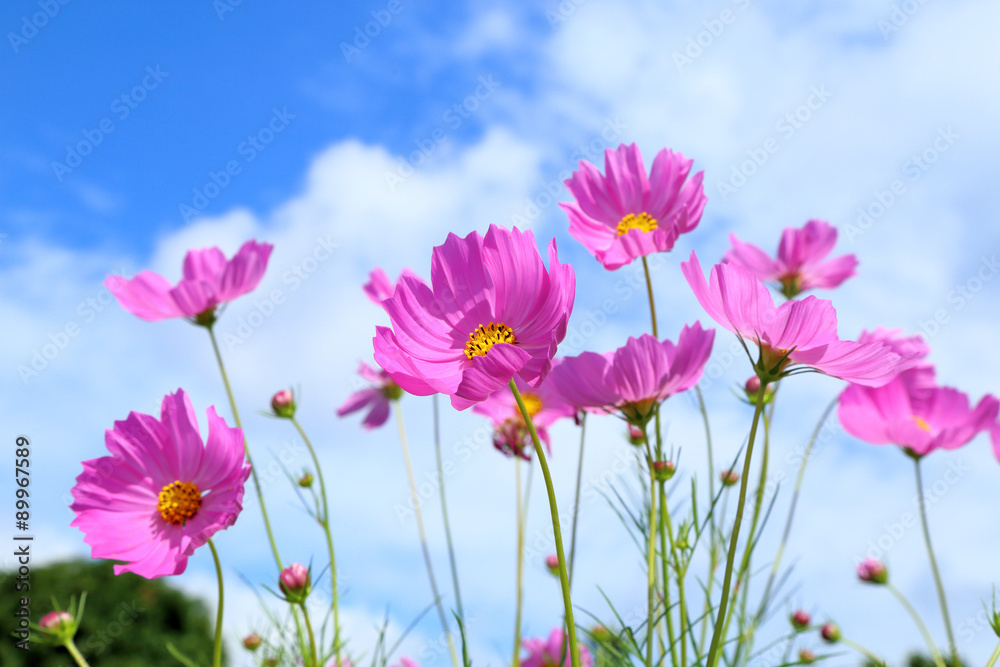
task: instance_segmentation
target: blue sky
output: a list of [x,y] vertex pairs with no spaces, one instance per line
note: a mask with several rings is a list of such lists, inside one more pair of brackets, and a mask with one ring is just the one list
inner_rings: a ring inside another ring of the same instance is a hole
[[[430,252],[446,235],[528,220],[541,242],[556,236],[561,257],[576,266],[579,296],[564,352],[613,349],[648,326],[645,299],[633,267],[608,274],[568,235],[566,219],[554,202],[569,199],[559,183],[582,157],[600,163],[603,149],[635,140],[648,161],[663,146],[680,150],[704,170],[708,205],[699,229],[681,240],[654,275],[663,334],[672,339],[687,321],[707,321],[676,268],[694,248],[707,266],[723,255],[730,233],[773,250],[783,228],[821,217],[841,229],[838,250],[859,256],[859,275],[832,294],[844,338],[880,324],[928,336],[941,379],[978,397],[997,390],[1000,359],[994,350],[999,282],[988,272],[1000,244],[995,176],[1000,137],[995,2],[854,2],[764,5],[747,1],[506,3],[297,3],[275,7],[244,2],[222,13],[208,0],[186,7],[121,7],[53,0],[59,11],[45,21],[39,2],[7,2],[2,8],[0,181],[0,312],[6,325],[0,421],[7,441],[25,433],[36,442],[37,528],[49,558],[87,553],[64,502],[82,460],[103,454],[103,431],[132,410],[156,414],[163,395],[183,385],[199,411],[226,402],[204,333],[182,322],[143,323],[110,302],[101,281],[110,273],[152,269],[176,280],[186,250],[216,244],[231,254],[249,237],[276,244],[268,274],[257,293],[233,303],[218,326],[253,449],[306,462],[290,431],[253,413],[289,382],[303,390],[302,414],[331,478],[350,629],[361,651],[387,604],[402,627],[429,602],[412,521],[400,520],[395,507],[406,501],[403,468],[392,428],[368,433],[333,412],[353,389],[356,360],[370,358],[372,327],[384,318],[358,289],[371,267],[428,273]],[[912,508],[912,472],[899,453],[838,435],[815,459],[789,555],[802,586],[789,602],[837,619],[850,635],[897,661],[920,640],[892,602],[853,584],[853,563]],[[466,412],[445,419],[445,450],[461,465],[449,483],[477,663],[498,664],[508,658],[513,580],[513,470],[488,446],[462,459],[461,442],[482,433],[482,421]],[[960,482],[946,487],[930,514],[957,623],[971,628],[966,655],[984,661],[995,644],[978,621],[981,600],[997,580],[994,526],[983,525],[979,506],[997,504],[999,467],[982,437],[960,453],[928,459],[929,485],[960,463]],[[596,501],[584,508],[578,595],[583,608],[604,611],[597,584],[626,608],[645,602],[632,547],[609,511]],[[231,637],[254,628],[253,600],[234,574],[271,583],[255,505],[248,499],[245,515],[219,542],[232,574]],[[795,473],[789,461],[841,384],[809,376],[781,399],[774,478]],[[724,354],[733,341],[720,332],[713,364],[723,379],[706,388],[722,458],[736,453],[750,417],[728,391],[749,372]],[[937,636],[944,638],[917,531],[909,530],[885,557]],[[527,633],[545,636],[560,614],[557,590],[537,556],[529,560]],[[293,517],[278,529],[291,559],[323,553],[322,541],[302,530],[293,494],[277,482],[269,490],[272,510]],[[594,421],[584,478],[596,484],[628,452],[615,421]],[[685,400],[670,405],[670,438],[685,451],[683,476],[704,475],[699,418]],[[433,469],[427,399],[404,399],[419,478]],[[557,429],[553,464],[562,505],[569,505],[575,470],[576,431]],[[442,663],[431,617],[403,648],[428,667]],[[210,558],[198,553],[178,584],[199,593],[212,588]],[[435,499],[426,504],[439,581],[448,578]],[[545,551],[548,520],[536,485],[528,535]],[[20,372],[71,323],[78,332],[33,374]],[[114,128],[68,173],[67,148],[90,142],[102,126]],[[287,298],[266,318],[266,295],[277,288]],[[618,312],[596,327],[602,305],[610,297]],[[761,541],[765,554],[774,552],[776,525]],[[314,262],[317,248],[336,246],[332,258]],[[776,517],[787,508],[787,489],[776,500]],[[283,277],[311,266],[295,286]],[[25,21],[45,24],[20,36]]]

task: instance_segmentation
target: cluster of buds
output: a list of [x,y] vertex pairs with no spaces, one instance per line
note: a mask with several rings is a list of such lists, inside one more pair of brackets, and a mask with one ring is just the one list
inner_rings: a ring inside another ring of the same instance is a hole
[[309,571],[306,567],[299,563],[293,563],[284,569],[279,576],[279,586],[287,601],[291,604],[303,604],[311,591],[311,576]]
[[881,562],[873,558],[867,558],[858,566],[857,571],[858,578],[864,582],[880,585],[887,583],[888,577],[886,566]]

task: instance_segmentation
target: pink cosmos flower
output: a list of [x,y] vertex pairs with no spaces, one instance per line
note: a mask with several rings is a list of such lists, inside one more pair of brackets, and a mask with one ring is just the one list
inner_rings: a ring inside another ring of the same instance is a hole
[[402,276],[392,297],[382,301],[393,327],[377,327],[374,340],[375,360],[403,390],[418,396],[438,392],[448,394],[455,409],[464,410],[502,388],[516,375],[533,387],[537,387],[548,373],[557,345],[564,337],[575,294],[575,277],[572,267],[558,262],[555,239],[549,244],[549,270],[544,266],[531,231],[507,230],[492,224],[484,237],[474,232],[462,239],[451,233],[444,244],[433,249],[430,287],[416,278]]
[[621,144],[617,150],[607,149],[605,153],[605,176],[593,165],[581,159],[579,168],[565,183],[575,199],[575,203],[559,203],[570,218],[570,234],[581,243],[609,270],[617,269],[640,257],[672,249],[679,235],[691,231],[698,225],[707,199],[702,186],[703,172],[699,172],[685,183],[693,163],[681,154],[664,148],[655,156],[648,179],[638,146]]
[[885,342],[862,343],[838,340],[836,312],[830,302],[810,296],[802,300],[788,301],[776,308],[769,291],[753,274],[738,264],[726,263],[715,265],[711,270],[710,282],[706,282],[696,254],[692,252],[689,261],[681,264],[682,271],[698,300],[707,313],[721,325],[741,338],[760,345],[760,357],[755,366],[759,372],[782,376],[806,367],[856,383],[875,386],[886,383],[896,373],[900,358]]
[[115,573],[132,572],[149,579],[183,573],[189,556],[217,532],[234,524],[241,510],[245,483],[251,468],[244,462],[243,430],[229,427],[211,406],[207,411],[209,430],[207,442],[203,443],[189,396],[181,389],[164,397],[160,419],[132,411],[126,420],[115,422],[114,428],[106,431],[106,444],[111,456],[85,461],[72,493],[75,501],[70,507],[77,515],[71,524],[85,533],[84,541],[92,547],[92,557],[126,562],[114,566]]
[[755,275],[761,281],[777,281],[781,286],[781,291],[789,300],[802,292],[817,288],[835,288],[856,273],[857,259],[852,253],[824,261],[836,244],[837,232],[836,228],[821,220],[810,220],[800,229],[788,227],[783,231],[776,259],[772,258],[757,246],[740,241],[734,234],[729,234],[733,248],[726,253],[724,261],[739,264]]
[[[493,393],[487,399],[473,406],[473,412],[489,417],[494,427],[494,446],[506,455],[516,455],[526,460],[530,459],[530,435],[512,392],[506,387]],[[515,375],[516,384],[541,441],[545,444],[547,449],[551,451],[548,427],[559,419],[574,416],[576,410],[562,399],[561,395],[554,389],[551,381],[548,377],[538,388],[532,388]]]
[[[377,305],[381,306],[383,301],[393,295],[396,285],[389,278],[383,269],[379,268],[374,268],[369,275],[369,281],[364,284],[362,288],[366,295]],[[407,268],[404,268],[400,277],[406,277],[421,280],[416,274]]]
[[232,259],[228,261],[218,247],[188,251],[183,264],[183,278],[175,287],[159,274],[144,270],[128,281],[112,275],[104,284],[126,310],[147,321],[156,321],[176,317],[183,317],[194,320],[199,324],[210,325],[215,321],[215,308],[255,289],[263,277],[273,245],[250,240],[246,242]]
[[980,432],[991,428],[1000,412],[1000,402],[992,395],[984,396],[975,408],[970,407],[969,399],[964,393],[949,387],[926,386],[914,387],[900,375],[881,387],[866,387],[852,384],[843,391],[839,399],[838,416],[845,430],[857,438],[873,444],[893,444],[907,449],[921,457],[936,449],[955,449],[966,444]]
[[1000,422],[991,426],[990,432],[993,449],[998,461],[1000,461]]
[[714,339],[714,330],[703,330],[699,322],[682,328],[676,345],[668,340],[662,342],[647,333],[638,338],[629,338],[626,344],[612,353],[601,354],[585,352],[578,356],[565,359],[552,370],[551,380],[556,389],[570,405],[582,409],[598,409],[608,412],[620,410],[629,421],[643,426],[652,414],[654,405],[674,394],[688,390],[696,384],[709,357]]
[[[564,655],[563,648],[566,642],[566,633],[561,627],[552,630],[547,640],[539,638],[522,639],[522,646],[529,654],[521,660],[522,667],[556,667],[560,666],[560,658],[564,658],[560,667],[568,667],[571,663],[570,650],[566,650]],[[591,653],[584,644],[579,643],[580,662],[583,667],[593,667],[593,659]]]
[[858,343],[883,342],[889,346],[891,350],[900,356],[900,361],[896,372],[912,389],[919,390],[931,388],[936,386],[935,370],[933,364],[925,360],[931,350],[920,335],[907,337],[902,334],[902,330],[890,330],[879,327],[871,331],[863,330],[858,339]]
[[338,416],[342,417],[370,406],[369,412],[361,424],[367,429],[373,429],[382,425],[387,421],[390,411],[390,402],[401,397],[402,391],[386,371],[374,368],[364,362],[360,362],[358,372],[360,376],[374,386],[359,391],[351,395],[337,411]]

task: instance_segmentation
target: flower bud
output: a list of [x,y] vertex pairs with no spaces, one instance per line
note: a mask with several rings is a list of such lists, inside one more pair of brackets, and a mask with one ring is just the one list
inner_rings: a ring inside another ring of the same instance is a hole
[[599,624],[594,627],[591,634],[596,642],[609,642],[612,638],[612,633],[604,626]]
[[628,439],[631,444],[635,446],[641,446],[646,442],[646,438],[642,429],[632,424],[628,424]]
[[657,481],[664,482],[672,478],[676,470],[675,464],[671,461],[653,461],[653,470],[654,476]]
[[873,558],[868,558],[860,564],[857,569],[857,574],[860,580],[865,582],[882,585],[886,583],[888,578],[886,566],[883,563]]
[[266,667],[277,667],[279,664],[279,658],[274,656],[268,656],[263,660],[262,664]]
[[310,574],[307,568],[299,563],[293,563],[282,571],[279,577],[279,587],[286,596],[286,599],[291,603],[300,603],[305,600],[310,591],[311,583]]
[[734,485],[738,482],[740,477],[739,472],[733,469],[723,471],[720,475],[720,478],[723,485],[727,487],[730,487]]
[[799,658],[800,662],[804,664],[808,664],[812,663],[816,660],[816,656],[811,650],[807,648],[802,648],[799,653]]
[[760,380],[758,376],[754,375],[747,380],[744,386],[744,388],[749,398],[751,396],[755,397],[761,386]]
[[554,575],[559,576],[559,562],[557,554],[551,554],[546,557],[545,561],[547,569]]
[[252,652],[257,650],[262,643],[262,639],[257,633],[252,633],[243,639],[243,644],[245,648]]
[[300,477],[298,481],[298,485],[303,488],[308,488],[312,486],[314,479],[313,475],[308,471],[304,471],[304,474]]
[[41,618],[38,625],[44,630],[53,631],[57,631],[63,628],[71,626],[73,622],[72,616],[67,611],[52,611]]
[[811,617],[809,613],[801,609],[796,611],[791,615],[790,620],[793,627],[796,631],[800,631],[804,630],[810,625]]
[[839,628],[834,622],[828,622],[822,626],[820,633],[823,640],[829,643],[835,643],[840,640],[841,634]]
[[280,390],[272,397],[271,404],[272,410],[275,415],[282,418],[293,418],[296,408],[294,397],[291,391],[287,390]]

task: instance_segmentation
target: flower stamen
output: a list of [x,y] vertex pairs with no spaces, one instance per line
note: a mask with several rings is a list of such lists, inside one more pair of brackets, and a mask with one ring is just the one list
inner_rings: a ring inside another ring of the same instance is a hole
[[512,329],[503,323],[491,323],[487,325],[479,325],[469,336],[470,340],[466,344],[465,354],[470,359],[479,356],[485,356],[496,343],[508,343],[513,345],[516,341]]
[[926,432],[930,432],[931,428],[929,424],[922,418],[912,414],[911,418],[916,424],[918,427]]
[[621,236],[633,229],[638,229],[644,232],[650,232],[658,228],[657,220],[645,212],[641,212],[637,217],[636,214],[631,213],[624,216],[617,226],[617,234]]
[[202,496],[197,486],[192,483],[176,480],[170,484],[164,486],[158,496],[157,508],[164,520],[174,524],[183,524],[196,515],[201,506]]

